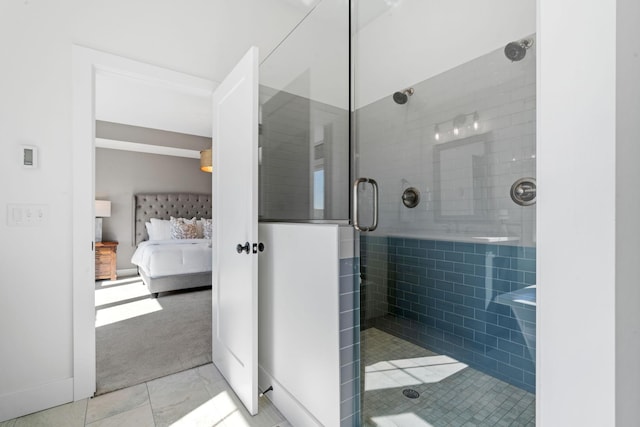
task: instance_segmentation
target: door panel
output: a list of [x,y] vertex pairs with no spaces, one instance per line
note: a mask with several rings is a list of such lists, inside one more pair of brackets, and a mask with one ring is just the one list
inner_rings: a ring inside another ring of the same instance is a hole
[[239,253],[237,249],[238,244],[257,242],[257,158],[258,136],[258,48],[252,47],[216,90],[213,97],[213,209],[214,213],[213,264],[213,342],[213,361],[251,414],[255,415],[258,411],[257,360],[257,256],[250,251]]

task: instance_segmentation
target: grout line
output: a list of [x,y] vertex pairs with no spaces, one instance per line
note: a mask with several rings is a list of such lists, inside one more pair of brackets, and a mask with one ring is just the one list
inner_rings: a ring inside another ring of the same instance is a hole
[[83,426],[85,426],[86,427],[87,423],[87,417],[88,409],[89,399],[91,398],[85,398],[86,402],[84,411]]
[[153,421],[154,427],[156,424],[156,418],[155,413],[151,399],[150,392],[148,386],[148,381],[144,383],[147,393],[149,404],[152,414]]

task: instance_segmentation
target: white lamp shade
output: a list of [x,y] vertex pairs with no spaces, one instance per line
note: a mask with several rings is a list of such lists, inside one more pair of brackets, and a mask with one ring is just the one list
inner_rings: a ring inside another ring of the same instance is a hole
[[110,201],[102,200],[95,200],[95,217],[110,217],[111,215],[111,203]]

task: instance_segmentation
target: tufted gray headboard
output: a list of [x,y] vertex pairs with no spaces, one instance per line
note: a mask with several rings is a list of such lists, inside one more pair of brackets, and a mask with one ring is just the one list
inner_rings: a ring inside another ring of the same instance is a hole
[[140,242],[148,239],[145,223],[151,218],[168,219],[172,216],[178,218],[212,218],[212,198],[210,194],[174,193],[152,193],[150,194],[140,194],[134,195],[134,240],[136,247]]

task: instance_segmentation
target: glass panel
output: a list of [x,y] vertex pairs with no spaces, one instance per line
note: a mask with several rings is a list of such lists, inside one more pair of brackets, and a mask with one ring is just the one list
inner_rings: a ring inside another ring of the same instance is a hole
[[[354,231],[347,223],[349,219],[350,183],[350,2],[345,0],[286,0],[286,4],[294,9],[307,8],[307,15],[260,65],[259,216],[261,221],[282,221],[339,223],[339,259],[335,260],[339,275],[339,295],[335,295],[339,313],[339,340],[339,347],[323,349],[319,357],[327,356],[328,361],[339,355],[340,386],[338,390],[332,390],[334,402],[339,402],[339,417],[331,425],[359,425],[360,418],[359,375],[359,266],[353,250]],[[321,407],[300,401],[316,419],[332,415],[316,413]],[[317,225],[319,234],[336,227]],[[301,241],[298,250],[317,242]],[[301,290],[311,284],[301,281]],[[301,379],[309,377],[301,372]]]
[[[523,177],[535,184],[536,148],[536,103],[535,0],[512,2],[502,0],[439,2],[416,0],[355,1],[354,74],[355,96],[355,176],[375,179],[379,186],[379,224],[376,232],[360,233],[361,297],[362,425],[396,425],[535,424],[535,355],[536,273],[535,204],[517,205],[510,196],[512,184]],[[369,188],[362,188],[357,195],[361,221],[369,221],[373,207]],[[520,187],[520,196],[534,196],[532,183]]]
[[261,114],[260,137],[260,194],[259,211],[261,220],[348,220],[349,212],[349,40],[348,3],[341,0],[324,0],[319,2],[287,38],[262,63],[260,69],[260,104]]

